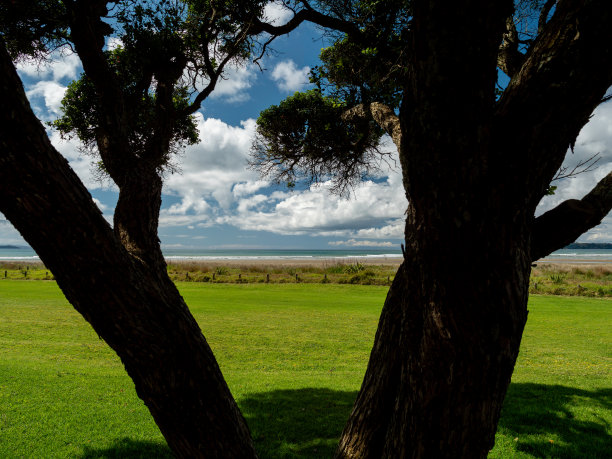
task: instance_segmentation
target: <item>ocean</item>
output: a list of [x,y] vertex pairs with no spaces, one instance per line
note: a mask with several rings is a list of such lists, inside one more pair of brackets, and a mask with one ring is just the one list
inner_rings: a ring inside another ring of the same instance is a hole
[[[378,259],[396,258],[401,257],[401,251],[389,248],[383,249],[348,249],[296,250],[252,249],[236,249],[220,250],[198,249],[169,249],[164,250],[164,254],[168,260],[192,260],[196,261],[231,260],[286,260],[293,259],[306,260],[329,259],[348,260],[357,258]],[[550,254],[541,261],[576,263],[612,263],[612,249],[563,249]],[[39,261],[38,255],[29,247],[4,248],[0,245],[0,260],[7,261]]]
[[[387,249],[382,250],[370,249],[356,249],[348,250],[334,249],[312,250],[258,249],[230,249],[224,250],[194,249],[179,249],[171,248],[162,250],[167,260],[192,260],[196,261],[217,260],[281,260],[298,259],[303,260],[314,259],[346,259],[363,258],[380,259],[401,257],[401,250]],[[0,247],[0,260],[7,261],[38,261],[39,259],[35,252],[29,247],[5,248]]]

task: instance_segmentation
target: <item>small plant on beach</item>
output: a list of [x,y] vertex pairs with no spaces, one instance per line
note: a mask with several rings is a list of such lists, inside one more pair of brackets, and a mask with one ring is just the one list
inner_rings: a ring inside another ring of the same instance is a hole
[[219,266],[215,268],[215,274],[218,275],[225,275],[229,274],[229,270],[227,267],[221,266]]
[[551,280],[553,284],[564,284],[566,276],[562,274],[552,274],[554,275],[550,275],[550,280]]
[[356,274],[364,270],[365,268],[363,264],[359,262],[358,262],[348,265],[344,268],[344,273],[349,274]]

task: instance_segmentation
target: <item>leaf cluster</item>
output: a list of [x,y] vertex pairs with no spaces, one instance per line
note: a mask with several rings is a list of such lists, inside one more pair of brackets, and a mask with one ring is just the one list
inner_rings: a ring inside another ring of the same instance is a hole
[[10,55],[14,59],[32,58],[37,59],[44,58],[50,52],[66,43],[69,36],[69,29],[67,25],[67,12],[63,2],[59,0],[19,1],[0,1],[0,36],[4,42]]
[[376,164],[384,153],[377,147],[384,132],[371,117],[349,116],[349,110],[361,104],[380,102],[395,110],[400,106],[402,89],[401,85],[408,67],[404,49],[410,29],[411,11],[409,1],[391,1],[367,0],[350,2],[330,0],[317,3],[319,10],[330,16],[355,25],[356,32],[348,33],[330,32],[334,44],[322,50],[320,57],[322,64],[311,71],[311,81],[317,89],[290,96],[278,105],[263,111],[257,122],[257,132],[252,151],[251,166],[266,176],[281,182],[293,183],[297,180],[316,182],[332,178],[335,191],[344,192],[377,169]]
[[[33,56],[43,58],[59,46],[66,45],[78,50],[86,70],[97,74],[83,75],[69,86],[62,104],[63,115],[52,124],[64,137],[77,137],[83,143],[83,152],[100,154],[98,141],[116,132],[118,123],[128,133],[121,150],[137,159],[145,159],[160,169],[168,167],[171,156],[186,145],[199,141],[193,114],[223,76],[225,66],[231,62],[242,62],[252,54],[258,38],[249,32],[253,20],[262,16],[266,0],[123,0],[109,2],[91,1],[42,0],[22,2],[3,2],[0,6],[0,32],[14,56]],[[85,21],[93,32],[94,40],[78,33],[75,20],[81,25]],[[114,48],[99,54],[105,43],[112,43]],[[111,157],[102,155],[105,162]]]
[[[156,93],[148,88],[143,92],[138,84],[143,71],[143,63],[137,54],[130,53],[120,47],[104,53],[109,67],[115,75],[121,86],[127,113],[125,120],[128,125],[130,149],[136,158],[146,159],[151,133],[156,127]],[[93,81],[83,73],[79,79],[70,83],[61,104],[62,116],[50,124],[66,138],[76,137],[83,143],[85,153],[97,154],[97,145],[104,114]],[[171,141],[170,146],[164,158],[159,161],[159,168],[163,169],[167,165],[171,155],[177,152],[185,146],[198,143],[199,136],[194,117],[190,115],[185,115],[176,118],[172,124]],[[176,85],[173,89],[172,102],[175,113],[183,112],[189,104],[189,96],[187,88]]]
[[342,102],[325,96],[317,89],[296,93],[276,106],[272,106],[261,113],[257,121],[256,135],[252,150],[251,167],[259,169],[262,173],[278,182],[285,182],[291,184],[304,179],[314,182],[320,182],[333,177],[334,190],[344,194],[352,184],[359,181],[374,169],[374,156],[379,155],[378,145],[383,132],[374,121],[361,118],[350,120],[342,119],[347,106]]
[[327,94],[345,101],[348,106],[377,101],[395,108],[399,106],[401,95],[401,82],[404,78],[407,68],[405,45],[410,29],[411,11],[409,1],[386,1],[373,1],[342,2],[343,8],[336,4],[332,11],[343,19],[359,26],[359,35],[342,34],[336,36],[333,45],[322,49],[320,57],[322,65],[315,67],[311,75],[311,80]]

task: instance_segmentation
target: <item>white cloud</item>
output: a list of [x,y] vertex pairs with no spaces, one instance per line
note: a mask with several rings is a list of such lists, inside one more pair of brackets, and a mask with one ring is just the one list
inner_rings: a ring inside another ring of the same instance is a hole
[[60,113],[61,102],[67,88],[64,86],[54,81],[39,81],[39,82],[28,88],[26,94],[29,99],[35,99],[38,97],[42,97],[47,110],[55,115],[59,115]]
[[162,211],[161,223],[166,226],[189,224],[201,224],[208,226],[212,224],[214,218],[220,213],[230,212],[230,208],[240,199],[251,194],[265,186],[268,182],[260,181],[257,173],[247,169],[247,162],[256,121],[250,119],[242,122],[240,126],[231,126],[218,119],[212,118],[205,119],[198,114],[197,121],[202,143],[187,148],[181,162],[182,173],[173,175],[167,178],[164,187],[164,193],[180,197],[181,201]]
[[64,51],[53,54],[50,60],[42,62],[34,61],[23,61],[17,64],[17,69],[19,73],[26,75],[30,77],[44,79],[48,80],[50,78],[54,81],[58,81],[64,78],[75,79],[78,71],[81,67],[81,62],[77,54],[70,52]]
[[304,89],[305,85],[309,84],[309,76],[310,68],[306,66],[300,69],[297,68],[295,63],[291,60],[278,63],[273,70],[271,74],[271,78],[276,81],[278,86],[282,91],[291,92],[297,91],[301,89]]
[[[223,78],[218,81],[210,97],[214,99],[224,99],[224,101],[230,103],[243,102],[251,98],[247,91],[253,84],[257,77],[257,69],[253,64],[247,65],[234,64],[236,65],[227,65],[223,74]],[[205,86],[204,82],[201,87]]]
[[358,240],[354,239],[350,239],[345,241],[332,241],[328,242],[329,245],[334,246],[339,246],[362,247],[393,247],[397,245],[392,242],[388,241],[385,242],[381,241]]
[[102,203],[99,199],[95,198],[92,198],[97,207],[101,210],[100,211],[104,213],[105,212],[111,209],[106,205]]
[[269,181],[259,180],[252,180],[238,183],[234,186],[232,191],[235,198],[240,198],[246,196],[270,185]]
[[280,24],[284,24],[294,15],[292,11],[284,6],[281,1],[272,1],[264,6],[264,20],[270,23],[278,25]]
[[[536,213],[538,215],[553,208],[567,199],[580,199],[586,194],[605,176],[612,170],[612,103],[606,103],[596,109],[591,120],[585,125],[577,139],[574,151],[568,150],[564,164],[570,169],[580,162],[590,158],[593,154],[598,154],[600,159],[595,170],[581,174],[576,177],[553,182],[557,189],[554,195],[544,197],[538,206]],[[594,240],[612,242],[612,215],[608,215],[600,225],[579,238],[582,242]]]
[[164,226],[193,225],[203,227],[227,224],[246,230],[259,230],[282,234],[331,235],[366,239],[386,239],[403,238],[402,217],[407,205],[399,171],[388,169],[389,176],[380,180],[366,182],[355,188],[352,199],[348,200],[330,193],[330,183],[314,185],[303,191],[280,191],[266,192],[269,182],[260,179],[256,172],[247,169],[247,162],[256,123],[252,119],[242,122],[240,126],[231,126],[217,119],[198,116],[197,123],[203,143],[187,148],[182,163],[183,173],[170,176],[166,181],[164,192],[179,197],[180,201],[162,211],[160,223]]
[[403,215],[407,205],[401,185],[399,174],[391,174],[386,181],[378,183],[370,181],[363,183],[355,189],[351,199],[346,199],[330,193],[331,182],[315,185],[304,191],[266,196],[258,194],[246,201],[244,205],[239,205],[236,213],[219,217],[216,222],[232,224],[242,229],[260,230],[289,235],[303,235],[368,237],[377,238],[402,237],[403,232],[395,230],[400,227],[395,221]]
[[108,37],[106,43],[107,50],[112,51],[118,48],[122,48],[123,47],[123,43],[121,39],[117,37]]
[[52,131],[50,135],[51,144],[68,160],[71,167],[75,172],[87,188],[91,190],[96,189],[117,189],[116,185],[109,179],[103,182],[96,176],[94,158],[84,155],[79,151],[80,143],[77,139],[62,139],[60,135],[57,131]]
[[0,245],[12,245],[23,246],[28,245],[20,234],[12,225],[1,212],[0,215]]

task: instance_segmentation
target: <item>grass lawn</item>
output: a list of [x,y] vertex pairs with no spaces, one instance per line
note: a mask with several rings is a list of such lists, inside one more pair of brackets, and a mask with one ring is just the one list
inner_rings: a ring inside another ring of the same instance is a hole
[[[210,284],[190,282],[178,284],[209,341],[233,393],[250,426],[260,457],[330,457],[363,377],[386,287],[324,284]],[[118,360],[83,319],[67,303],[53,282],[0,280],[0,457],[77,457],[81,458],[170,457],[168,448]],[[521,353],[507,397],[492,457],[608,457],[612,432],[612,301],[604,299],[533,296]]]

